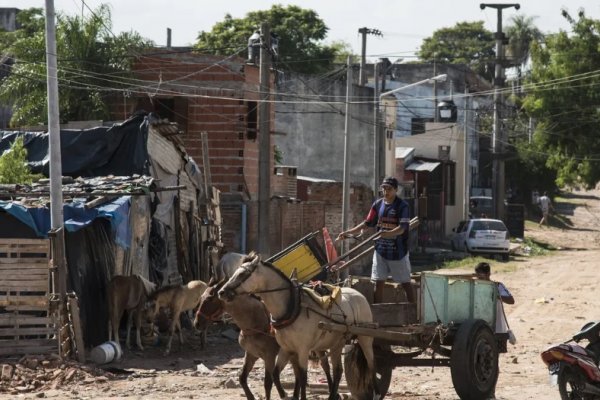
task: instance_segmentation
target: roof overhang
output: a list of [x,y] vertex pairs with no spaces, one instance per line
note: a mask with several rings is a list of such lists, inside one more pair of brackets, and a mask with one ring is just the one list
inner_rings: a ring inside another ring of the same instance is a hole
[[432,172],[442,163],[438,162],[425,161],[419,160],[415,160],[405,167],[405,170],[420,172],[424,171],[428,172]]

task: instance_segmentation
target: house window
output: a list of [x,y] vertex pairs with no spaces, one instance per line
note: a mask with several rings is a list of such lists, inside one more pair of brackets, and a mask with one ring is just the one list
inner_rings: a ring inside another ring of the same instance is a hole
[[422,134],[426,132],[425,127],[426,122],[432,122],[435,120],[432,118],[412,118],[411,121],[411,135],[413,135]]
[[247,104],[246,125],[247,131],[247,139],[251,140],[255,140],[257,137],[257,127],[258,117],[257,106],[257,102],[252,101],[248,101]]

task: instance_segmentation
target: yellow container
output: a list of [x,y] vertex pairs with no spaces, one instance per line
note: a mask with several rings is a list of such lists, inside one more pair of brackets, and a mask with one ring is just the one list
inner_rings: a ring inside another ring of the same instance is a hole
[[275,266],[283,272],[289,277],[295,268],[297,271],[298,281],[303,283],[306,282],[316,275],[321,272],[321,264],[310,248],[306,243],[303,243],[298,246],[290,250],[272,262]]

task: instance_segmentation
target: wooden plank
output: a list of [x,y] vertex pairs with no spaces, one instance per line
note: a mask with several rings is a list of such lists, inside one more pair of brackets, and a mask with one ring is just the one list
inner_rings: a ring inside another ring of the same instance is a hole
[[49,243],[49,239],[40,239],[12,238],[6,238],[4,239],[0,239],[0,245],[28,245],[32,244]]
[[16,311],[21,312],[33,311],[38,312],[47,311],[47,306],[25,305],[10,305],[5,308],[6,311],[12,312]]
[[9,336],[17,336],[40,335],[54,335],[55,331],[54,327],[16,327],[14,328],[0,328],[0,337]]
[[7,307],[17,305],[27,305],[41,307],[47,307],[49,303],[47,296],[37,296],[9,296],[8,298],[4,298],[4,296],[0,296],[0,307]]
[[25,265],[23,266],[31,265],[35,265],[39,266],[44,265],[49,265],[49,257],[37,257],[23,258],[19,257],[11,258],[0,258],[0,265]]
[[8,246],[0,244],[0,253],[11,254],[20,254],[25,256],[28,254],[48,254],[49,250],[47,245],[40,245],[18,246]]
[[69,297],[68,302],[72,319],[74,335],[75,345],[76,343],[77,358],[80,363],[85,363],[85,352],[83,336],[78,303],[77,298],[73,297]]
[[53,324],[54,320],[50,317],[41,317],[18,314],[2,313],[4,314],[0,314],[0,326],[13,326],[17,324],[21,326],[34,325],[44,325]]
[[12,347],[0,347],[0,356],[4,356],[26,354],[58,354],[58,342],[50,344],[44,346],[36,345],[16,345]]
[[12,264],[0,264],[0,274],[3,278],[14,274],[21,273],[29,275],[34,274],[38,275],[42,275],[48,276],[51,271],[47,265],[38,264],[34,264],[24,265],[20,266]]
[[39,281],[48,281],[49,271],[39,272],[33,273],[28,271],[22,270],[17,270],[13,271],[9,270],[7,271],[0,271],[0,279],[9,281],[12,280],[23,280],[30,281],[34,280]]
[[0,281],[0,291],[6,291],[18,289],[23,292],[26,291],[36,291],[47,292],[48,288],[48,280],[42,281],[27,281],[20,279],[22,280]]
[[32,346],[46,346],[58,343],[56,339],[31,339],[17,340],[13,339],[5,340],[0,339],[0,348],[6,348],[12,346],[21,346],[25,345]]

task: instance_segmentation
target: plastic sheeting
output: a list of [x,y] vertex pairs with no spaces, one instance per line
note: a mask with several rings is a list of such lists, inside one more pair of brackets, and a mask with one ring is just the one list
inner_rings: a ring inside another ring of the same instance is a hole
[[[82,130],[61,130],[62,173],[66,176],[78,177],[113,176],[149,175],[147,144],[149,119],[143,113],[111,127],[100,127]],[[33,173],[42,173],[47,176],[49,172],[49,154],[48,150],[49,134],[45,132],[34,132],[0,131],[0,154],[9,149],[16,138],[23,137],[25,147],[28,153],[28,163]]]
[[[63,205],[64,223],[65,229],[69,232],[75,232],[91,224],[96,218],[107,218],[110,222],[116,243],[127,250],[131,241],[131,230],[129,222],[130,196],[123,196],[96,208],[86,209],[84,202],[74,202]],[[50,211],[48,207],[38,208],[27,208],[19,204],[5,201],[0,201],[0,208],[28,226],[35,232],[38,237],[46,238],[51,228],[50,215]]]

